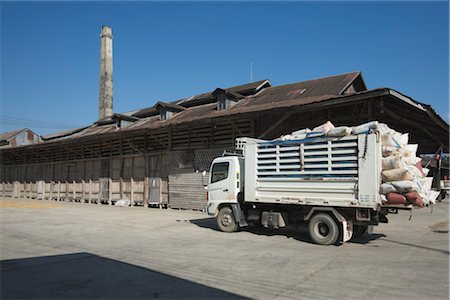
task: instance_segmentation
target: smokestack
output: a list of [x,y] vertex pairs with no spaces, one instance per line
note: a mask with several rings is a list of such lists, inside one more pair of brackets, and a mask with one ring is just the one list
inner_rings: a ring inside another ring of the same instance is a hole
[[99,120],[105,117],[113,114],[113,72],[112,49],[112,29],[108,26],[102,26],[101,36],[100,61],[100,76],[99,99]]

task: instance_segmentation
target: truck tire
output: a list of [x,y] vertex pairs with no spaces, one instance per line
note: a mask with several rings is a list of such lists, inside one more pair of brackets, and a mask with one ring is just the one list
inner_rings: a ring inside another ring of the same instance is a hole
[[231,208],[229,207],[222,207],[219,212],[216,218],[217,224],[221,231],[226,232],[233,232],[237,231],[238,227],[238,226]]
[[368,227],[367,225],[353,225],[353,233],[352,237],[353,237],[357,238],[361,236],[367,231]]
[[336,222],[329,214],[320,213],[315,215],[310,219],[309,224],[309,233],[314,242],[321,245],[329,245],[334,244],[337,242],[339,235],[339,228]]

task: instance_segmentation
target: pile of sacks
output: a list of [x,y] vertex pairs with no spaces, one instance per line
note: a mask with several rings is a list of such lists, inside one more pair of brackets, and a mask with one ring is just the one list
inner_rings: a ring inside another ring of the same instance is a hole
[[408,144],[409,137],[407,133],[402,134],[390,128],[385,124],[377,124],[377,128],[381,134],[382,152],[382,183],[380,190],[382,201],[391,204],[412,204],[418,207],[422,207],[425,205],[434,204],[438,195],[438,192],[431,191],[431,186],[432,178],[426,178],[429,169],[422,167],[421,158],[416,156],[418,144]]
[[327,122],[319,126],[312,129],[312,130],[308,128],[300,130],[295,131],[290,134],[284,135],[279,138],[281,140],[299,140],[307,138],[318,137],[323,136],[336,137],[340,137],[352,134],[358,134],[353,132],[353,128],[345,126],[335,127],[329,120]]
[[390,128],[385,124],[374,121],[354,127],[340,126],[342,127],[336,127],[329,121],[311,130],[308,128],[292,132],[292,133],[278,138],[282,140],[302,139],[321,136],[338,137],[342,136],[363,134],[376,129],[380,134],[382,149],[382,183],[380,187],[381,198],[384,203],[393,204],[412,204],[418,207],[422,207],[431,203],[435,203],[437,197],[439,193],[431,190],[431,184],[432,178],[426,178],[429,170],[422,167],[421,158],[416,156],[418,144],[408,144],[409,138],[408,133],[402,134]]

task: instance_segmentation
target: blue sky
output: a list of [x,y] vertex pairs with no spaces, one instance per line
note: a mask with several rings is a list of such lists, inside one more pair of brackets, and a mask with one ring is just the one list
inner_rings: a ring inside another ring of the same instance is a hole
[[368,88],[391,87],[417,100],[431,105],[448,122],[449,84],[449,7],[447,2],[233,2],[132,2],[1,2],[1,132],[28,126],[41,135],[76,126],[84,126],[96,121],[98,114],[99,52],[99,34],[102,25],[107,24],[113,28],[114,40],[114,112],[123,112],[150,106],[157,101],[169,101],[220,88],[250,82],[250,64],[253,63],[253,80],[270,79],[273,85],[299,81],[358,70],[362,71]]

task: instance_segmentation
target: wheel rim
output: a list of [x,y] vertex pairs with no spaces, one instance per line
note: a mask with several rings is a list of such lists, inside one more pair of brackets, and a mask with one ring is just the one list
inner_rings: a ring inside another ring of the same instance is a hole
[[221,220],[222,225],[225,226],[230,226],[232,223],[232,218],[230,214],[224,214]]
[[329,234],[330,230],[329,226],[325,223],[319,223],[316,228],[316,232],[321,236],[323,237],[327,237]]

